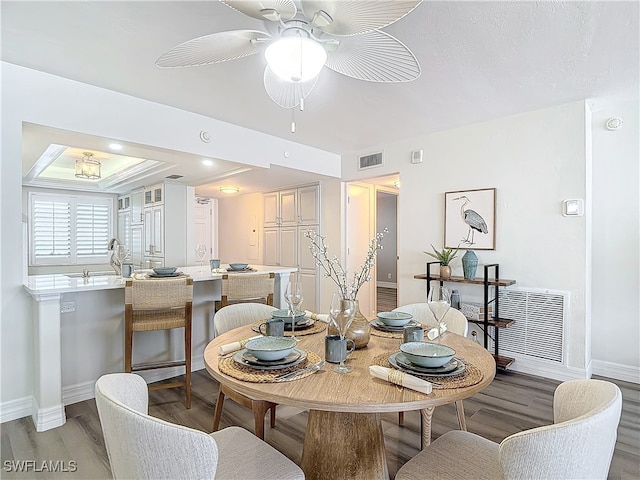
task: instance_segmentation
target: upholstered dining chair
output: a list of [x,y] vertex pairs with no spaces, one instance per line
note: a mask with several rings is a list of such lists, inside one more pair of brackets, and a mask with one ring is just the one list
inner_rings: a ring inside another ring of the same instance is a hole
[[260,274],[234,273],[222,275],[221,300],[215,302],[215,307],[216,311],[230,304],[246,302],[255,303],[263,303],[269,305],[273,305],[273,301],[275,284],[275,273],[270,273]]
[[[414,320],[431,327],[435,327],[437,322],[427,303],[415,303],[398,307],[393,311],[400,311],[411,314]],[[443,319],[447,327],[447,331],[466,337],[468,333],[468,322],[465,316],[458,310],[451,307]],[[429,444],[430,438],[425,438],[424,431],[429,433],[433,408],[429,409],[424,409],[420,411],[421,421],[421,429],[423,433],[421,436],[421,446],[424,447]],[[455,402],[456,412],[459,426],[461,430],[467,430],[462,399]],[[401,426],[404,422],[404,412],[399,412],[399,423]]]
[[[225,398],[229,397],[237,403],[251,409],[254,417],[254,432],[257,437],[264,440],[264,419],[267,411],[270,411],[270,426],[274,428],[276,419],[276,408],[277,404],[250,397],[240,393],[223,384],[220,384],[218,397],[216,403],[213,422],[213,431],[218,430]],[[277,309],[272,306],[259,303],[238,303],[221,308],[214,316],[214,332],[218,335],[238,327],[262,320],[270,318],[272,311]]]
[[[148,387],[152,390],[185,386],[186,393],[186,407],[191,408],[191,354],[193,279],[182,275],[182,277],[161,279],[127,280],[125,284],[125,329],[124,371],[128,373],[163,368],[169,368],[179,366],[185,366],[185,380],[155,385]],[[167,330],[177,328],[184,328],[184,360],[133,364],[133,342],[134,332]]]
[[145,380],[135,374],[118,373],[101,376],[95,386],[96,402],[112,474],[115,479],[200,479],[206,478],[219,480],[228,479],[305,479],[302,470],[285,456],[242,428],[232,427],[210,434],[161,420],[148,415],[148,394]]
[[606,479],[615,447],[622,402],[621,390],[613,383],[600,380],[571,380],[558,385],[554,395],[554,424],[531,429],[508,436],[499,444],[468,432],[456,431],[447,432],[399,469],[395,480],[438,479],[536,479]]

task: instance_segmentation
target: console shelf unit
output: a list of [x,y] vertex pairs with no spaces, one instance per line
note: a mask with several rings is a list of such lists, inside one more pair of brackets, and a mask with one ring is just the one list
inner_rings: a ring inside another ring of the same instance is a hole
[[[499,329],[506,328],[513,324],[514,320],[499,317],[499,287],[507,287],[516,283],[515,280],[505,279],[499,278],[499,264],[492,264],[484,265],[484,277],[481,279],[465,279],[464,277],[454,276],[445,279],[441,279],[440,275],[431,273],[431,265],[441,265],[441,262],[428,262],[426,265],[426,274],[413,275],[415,279],[422,279],[427,281],[427,297],[430,289],[431,280],[439,281],[441,285],[446,282],[483,285],[484,289],[484,313],[489,311],[489,305],[493,303],[494,309],[494,316],[490,318],[488,314],[485,313],[484,318],[480,320],[468,319],[468,321],[482,326],[484,341],[484,347],[488,349],[489,327],[493,327],[494,331],[494,351],[493,356],[496,362],[498,368],[506,369],[514,362],[514,358],[503,356],[498,354],[499,344]],[[489,269],[494,268],[494,278],[489,278]],[[494,287],[494,296],[490,299],[490,287]]]

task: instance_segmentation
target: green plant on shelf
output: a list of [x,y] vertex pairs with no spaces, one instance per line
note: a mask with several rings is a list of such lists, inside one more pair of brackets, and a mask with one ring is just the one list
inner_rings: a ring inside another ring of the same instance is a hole
[[434,253],[424,251],[424,253],[436,259],[444,266],[449,265],[451,261],[455,258],[458,252],[458,248],[443,248],[442,250],[438,250],[431,244]]

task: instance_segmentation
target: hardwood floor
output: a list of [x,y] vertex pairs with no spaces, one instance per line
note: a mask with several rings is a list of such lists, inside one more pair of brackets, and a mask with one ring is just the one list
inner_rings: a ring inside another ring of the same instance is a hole
[[[37,433],[29,417],[2,424],[1,439],[2,479],[80,479],[97,479],[110,478],[110,471],[94,399],[67,406],[67,422],[64,426],[45,432]],[[497,442],[515,432],[551,423],[553,391],[559,382],[511,372],[500,373],[487,389],[464,402],[468,430]],[[211,432],[214,404],[219,385],[202,369],[193,375],[192,408],[186,411],[182,389],[161,390],[150,393],[150,414],[169,421],[207,432]],[[618,439],[609,476],[610,479],[628,480],[640,478],[640,385],[616,381],[623,391],[623,411],[618,433]],[[392,479],[400,466],[419,452],[419,412],[408,412],[405,416],[405,426],[398,426],[396,414],[382,414],[389,470]],[[307,412],[280,404],[278,408],[276,429],[266,426],[265,440],[296,462],[300,462],[307,418]],[[250,410],[226,400],[220,427],[238,425],[252,431],[253,419]],[[454,406],[436,407],[433,419],[433,439],[458,426]],[[24,472],[8,471],[8,465],[17,460],[33,460],[41,472],[28,471]],[[71,460],[77,464],[77,472],[42,472],[42,462],[54,463],[62,460],[58,467],[70,470]]]

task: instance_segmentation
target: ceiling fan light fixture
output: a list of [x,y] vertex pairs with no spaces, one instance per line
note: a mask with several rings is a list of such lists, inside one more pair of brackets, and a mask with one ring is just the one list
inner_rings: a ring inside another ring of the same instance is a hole
[[94,158],[92,152],[83,152],[83,158],[75,160],[75,175],[77,178],[81,178],[93,180],[100,179],[101,177],[101,165],[100,161]]
[[219,187],[219,190],[224,193],[232,194],[234,193],[238,193],[240,189],[239,186],[227,185]]
[[283,37],[275,41],[268,46],[265,51],[265,57],[268,64],[272,71],[279,77],[286,81],[295,83],[307,81],[317,76],[327,60],[327,53],[323,46],[319,43],[310,38],[295,36]]

